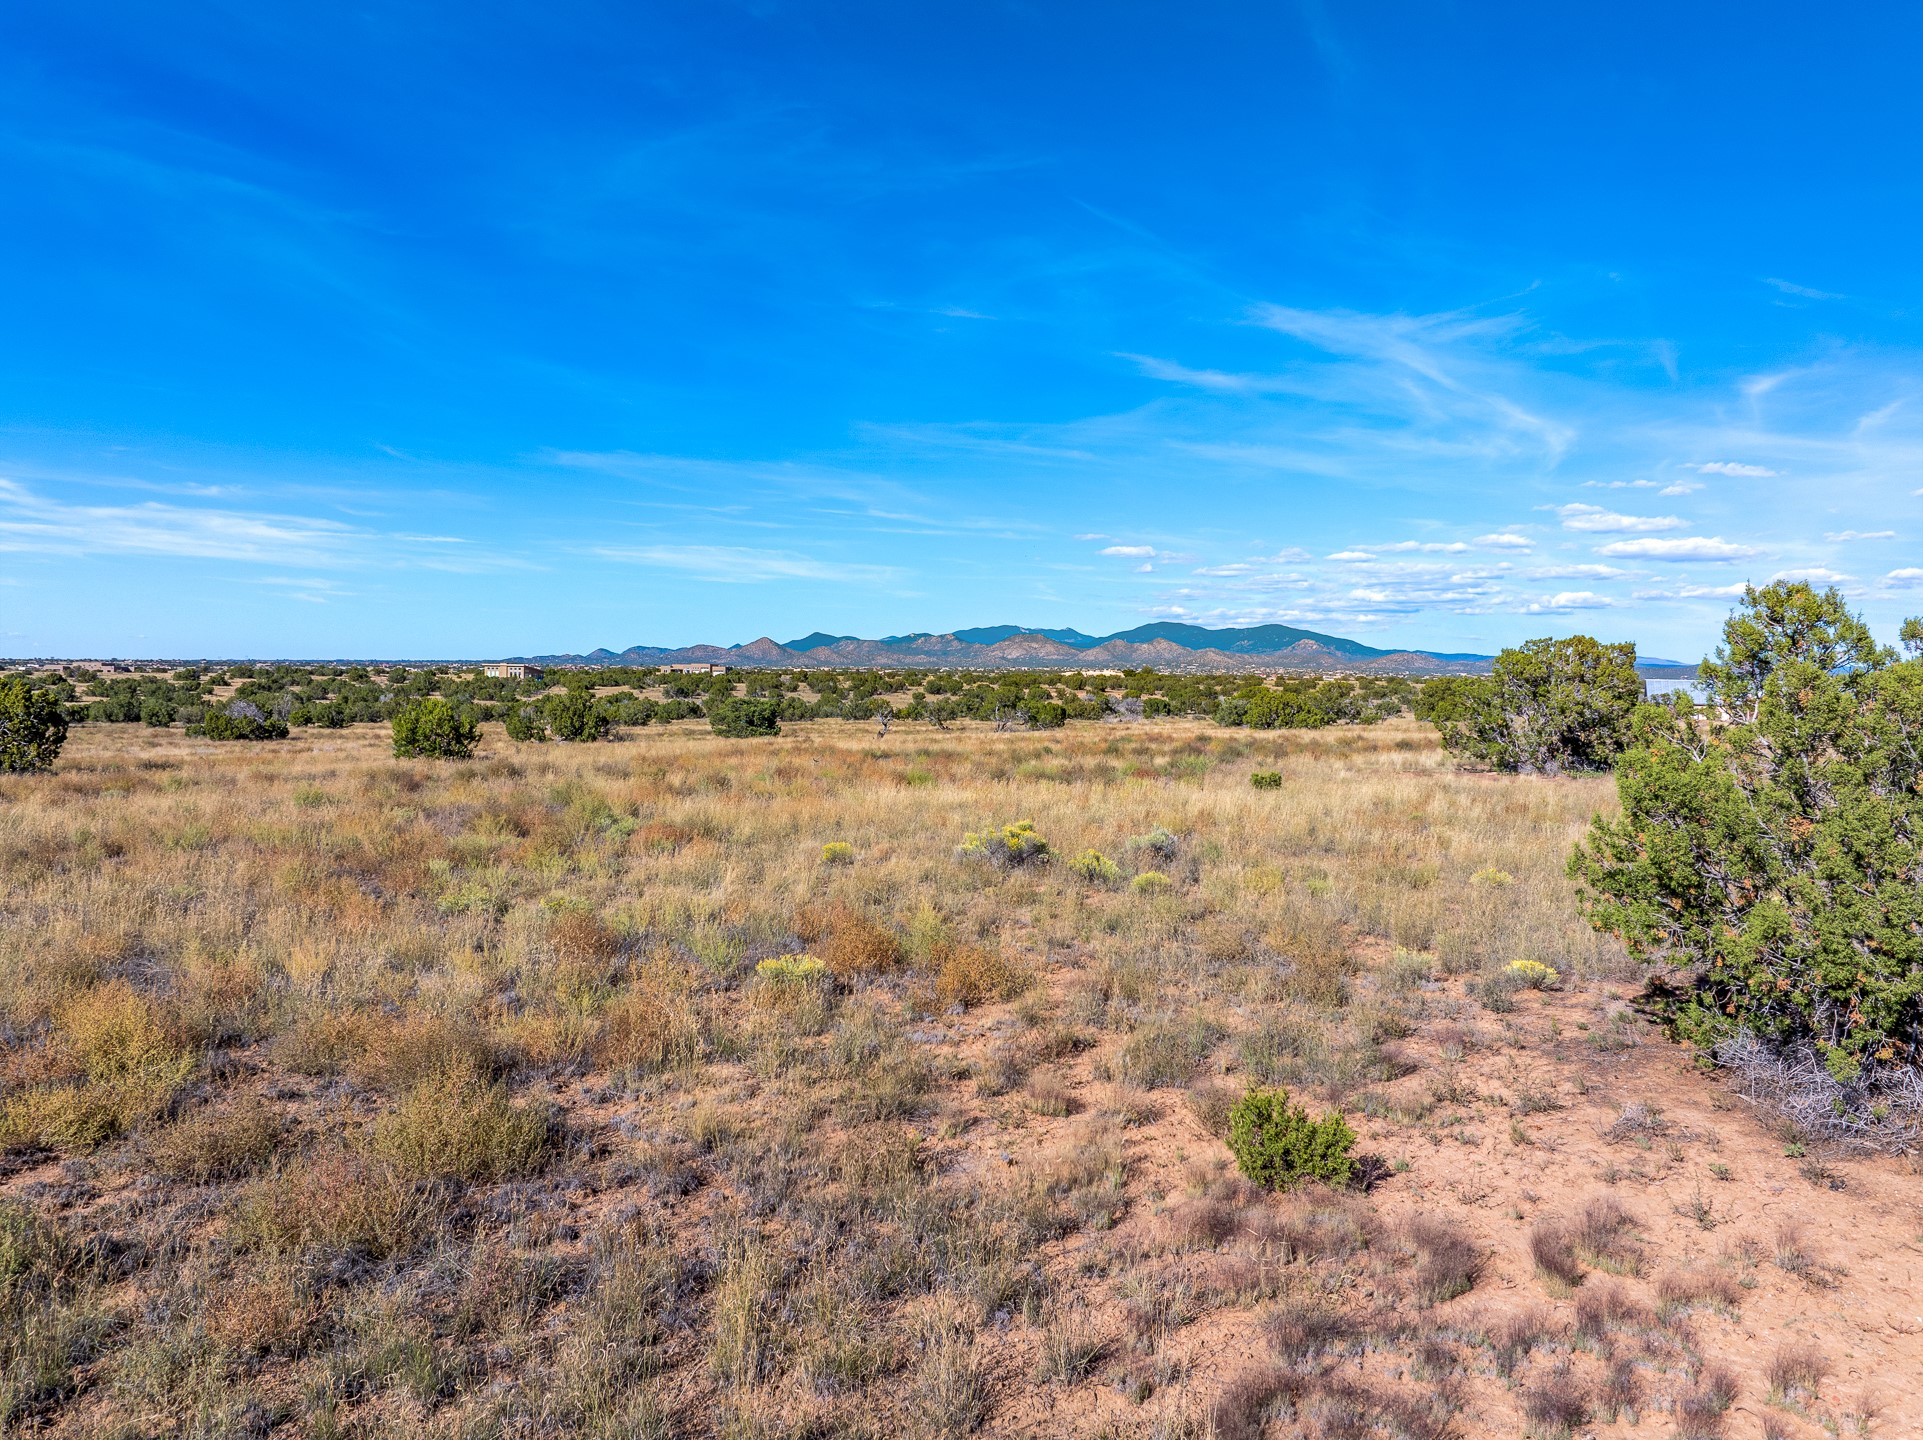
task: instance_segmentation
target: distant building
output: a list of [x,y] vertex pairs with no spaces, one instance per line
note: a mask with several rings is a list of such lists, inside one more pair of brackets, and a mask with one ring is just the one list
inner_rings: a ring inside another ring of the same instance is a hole
[[543,669],[539,666],[529,664],[501,662],[483,665],[483,675],[489,678],[519,679],[544,679]]
[[728,667],[720,663],[701,662],[697,663],[678,663],[665,665],[659,668],[666,672],[683,674],[720,675],[727,673]]

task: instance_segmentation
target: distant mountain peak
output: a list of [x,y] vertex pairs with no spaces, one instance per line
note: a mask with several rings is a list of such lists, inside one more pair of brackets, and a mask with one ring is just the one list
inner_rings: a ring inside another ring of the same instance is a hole
[[1321,670],[1337,667],[1396,673],[1433,673],[1479,669],[1489,656],[1384,650],[1341,637],[1279,624],[1214,629],[1175,621],[1156,621],[1102,637],[1071,629],[1007,624],[968,628],[946,633],[916,632],[872,640],[818,630],[784,645],[765,636],[730,648],[707,644],[672,649],[635,645],[618,654],[602,648],[585,655],[532,656],[533,661],[547,665],[618,664],[644,665],[705,661],[751,667],[818,666],[1006,669],[1178,667],[1215,671],[1274,669]]

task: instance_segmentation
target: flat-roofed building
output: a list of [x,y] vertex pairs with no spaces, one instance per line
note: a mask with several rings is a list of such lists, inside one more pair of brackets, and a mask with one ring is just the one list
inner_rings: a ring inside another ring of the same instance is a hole
[[482,667],[484,676],[491,678],[518,679],[540,679],[545,677],[541,666],[511,662],[488,663]]

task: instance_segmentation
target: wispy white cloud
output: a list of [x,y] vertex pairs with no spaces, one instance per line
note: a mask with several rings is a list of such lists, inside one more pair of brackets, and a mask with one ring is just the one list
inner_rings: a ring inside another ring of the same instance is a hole
[[1610,558],[1636,558],[1671,562],[1694,561],[1722,561],[1749,558],[1761,553],[1758,549],[1724,540],[1720,537],[1679,537],[1675,538],[1649,538],[1614,542],[1597,548],[1596,553]]
[[66,556],[117,555],[334,568],[403,567],[467,573],[536,568],[525,556],[497,553],[461,537],[380,531],[325,517],[224,507],[195,507],[155,501],[132,504],[72,504],[9,479],[0,479],[0,551]]
[[1105,546],[1099,553],[1103,555],[1135,558],[1152,557],[1157,553],[1153,546],[1137,545],[1118,545]]
[[1833,300],[1845,298],[1842,295],[1805,286],[1777,277],[1766,277],[1765,283],[1784,293],[1802,298],[1821,300]]
[[1820,585],[1838,585],[1853,581],[1856,577],[1819,565],[1807,566],[1794,566],[1777,571],[1769,577],[1771,583],[1788,580],[1801,580]]
[[1608,565],[1579,563],[1577,564],[1533,566],[1521,572],[1525,576],[1536,579],[1581,579],[1604,580],[1622,579],[1633,576],[1636,572]]
[[1717,586],[1691,584],[1663,589],[1641,590],[1634,591],[1634,598],[1638,600],[1682,600],[1705,599],[1728,600],[1742,597],[1747,587],[1743,581]]
[[1892,530],[1858,531],[1853,529],[1826,533],[1824,538],[1831,543],[1844,543],[1888,539],[1895,537],[1896,532]]
[[1508,531],[1504,531],[1478,536],[1473,543],[1477,546],[1488,549],[1518,551],[1532,549],[1536,543],[1531,537]]
[[1617,513],[1592,505],[1576,503],[1553,507],[1566,530],[1593,533],[1637,533],[1672,530],[1682,527],[1685,522],[1676,516],[1640,516]]
[[1778,470],[1756,464],[1737,462],[1716,461],[1690,464],[1685,467],[1706,474],[1718,474],[1731,477],[1746,478],[1770,478],[1781,474]]
[[1902,567],[1889,572],[1883,579],[1887,585],[1898,588],[1914,588],[1923,587],[1923,567]]
[[760,583],[785,580],[806,580],[882,584],[900,579],[904,572],[893,566],[826,561],[788,551],[712,545],[597,546],[587,552],[606,560],[677,571],[717,583]]

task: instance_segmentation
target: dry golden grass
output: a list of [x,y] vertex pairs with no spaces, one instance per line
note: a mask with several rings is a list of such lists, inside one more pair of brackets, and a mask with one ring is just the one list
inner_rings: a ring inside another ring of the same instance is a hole
[[[1708,1325],[1748,1293],[1689,1251],[1670,1256],[1647,1300],[1582,1277],[1582,1262],[1633,1278],[1659,1247],[1590,1181],[1539,1215],[1559,1238],[1576,1323],[1480,1312],[1492,1270],[1529,1277],[1526,1224],[1494,1236],[1473,1201],[1486,1090],[1512,1129],[1578,1124],[1558,1035],[1592,1058],[1642,1052],[1613,997],[1631,971],[1573,916],[1562,857],[1593,811],[1613,804],[1607,781],[1498,778],[1453,771],[1417,725],[1257,735],[1174,721],[1019,735],[814,722],[773,741],[731,742],[685,726],[600,746],[515,747],[493,734],[472,763],[395,762],[371,728],[226,748],[124,726],[79,729],[56,775],[0,779],[0,1344],[0,1433],[538,1436],[972,1434],[1255,1435],[1284,1409],[1320,1433],[1420,1435],[1605,1423],[1663,1366],[1700,1367],[1701,1353],[1647,1319],[1657,1309]],[[1220,1137],[1228,1105],[1248,1083],[1283,1084],[1347,1109],[1366,1133],[1378,1195],[1267,1197],[1230,1174]],[[957,853],[963,837],[1027,820],[1062,858],[1097,851],[1112,867],[993,863]],[[1516,959],[1552,963],[1564,980],[1555,996],[1474,988]],[[1588,1130],[1635,1165],[1683,1132]],[[1411,1154],[1454,1188],[1397,1189]],[[1551,1005],[1589,1016],[1581,1032],[1532,1030]],[[1808,1365],[1775,1389],[1813,1394]]]

